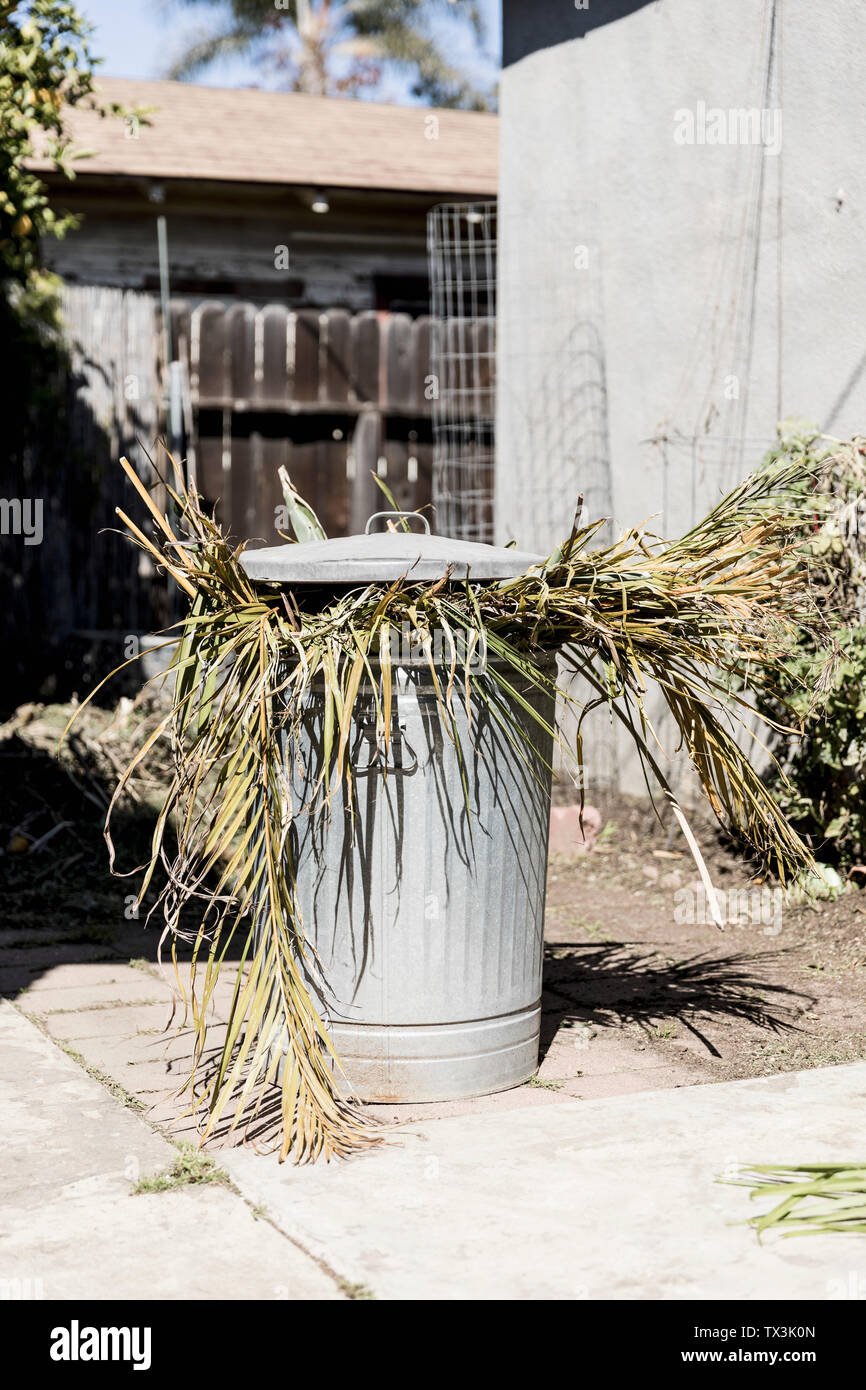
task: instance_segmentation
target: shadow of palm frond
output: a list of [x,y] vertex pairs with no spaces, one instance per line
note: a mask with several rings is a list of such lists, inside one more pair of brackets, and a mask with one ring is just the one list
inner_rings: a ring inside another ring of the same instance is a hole
[[[701,1030],[700,1023],[720,1019],[737,1019],[778,1033],[799,1031],[795,1021],[814,998],[762,975],[782,959],[782,952],[712,954],[708,952],[677,960],[655,951],[614,942],[605,944],[561,943],[548,945],[545,950],[541,1044],[542,1060],[558,1030],[588,1023],[598,1027],[620,1027],[635,1023],[646,1032],[663,1020],[675,1020],[700,1041],[712,1056],[720,1053]],[[238,1096],[232,1097],[211,1133],[209,1147],[216,1149],[244,1143],[268,1153],[278,1144],[281,1125],[281,1089],[276,1083],[266,1087],[257,1106],[247,1109],[232,1132]],[[222,1061],[222,1047],[209,1045],[196,1067],[196,1094],[205,1093]],[[200,1134],[208,1111],[199,1107],[194,1125]],[[181,1062],[174,1074],[179,1077],[185,1066]]]
[[698,1038],[713,1056],[721,1055],[696,1025],[716,1019],[737,1019],[778,1033],[798,1031],[795,1020],[814,999],[809,996],[761,974],[782,958],[782,952],[712,954],[708,952],[677,961],[657,951],[637,950],[621,943],[598,944],[566,943],[546,946],[543,985],[542,1056],[560,1027],[586,1023],[612,1028],[635,1022],[646,1031],[663,1019],[677,1021]]
[[[194,1030],[187,1027],[172,1032],[169,1028],[153,1041],[153,1060],[163,1062],[165,1069],[165,1090],[161,1091],[157,1105],[163,1107],[168,1104],[174,1113],[159,1122],[177,1139],[188,1139],[196,1143],[203,1137],[210,1114],[210,1089],[224,1061],[222,1044],[209,1042],[196,1063],[193,1088],[191,1085],[191,1060],[194,1047]],[[216,1150],[248,1143],[267,1152],[280,1145],[282,1089],[274,1083],[265,1087],[257,1105],[255,1096],[235,1122],[240,1094],[238,1090],[229,1098],[221,1115],[208,1134],[206,1147]],[[162,1052],[163,1044],[180,1040],[188,1042],[188,1054],[168,1059]],[[237,1043],[231,1051],[229,1065],[237,1059],[241,1044]],[[213,1028],[221,1031],[221,1024],[214,1022]]]
[[[242,1071],[240,1084],[228,1099],[220,1116],[208,1135],[205,1147],[215,1151],[247,1145],[264,1154],[272,1153],[280,1147],[283,1122],[282,1088],[276,1081],[254,1089],[254,1094],[238,1114],[242,1085],[248,1074]],[[195,1104],[189,1086],[189,1062],[186,1058],[179,1064],[179,1073],[184,1074],[182,1082],[171,1094],[173,1098],[184,1100],[184,1109],[171,1124],[173,1131],[181,1128],[197,1141],[203,1136],[209,1115],[209,1105],[201,1098],[208,1095],[217,1073],[224,1062],[222,1045],[218,1044],[208,1045],[196,1065],[195,1082]],[[228,1067],[237,1059],[242,1045],[239,1041],[231,1051]]]

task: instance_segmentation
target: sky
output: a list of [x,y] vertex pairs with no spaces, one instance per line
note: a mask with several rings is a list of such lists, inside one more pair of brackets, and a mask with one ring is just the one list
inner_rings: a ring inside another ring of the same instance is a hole
[[[143,79],[164,77],[173,58],[200,32],[218,24],[219,8],[203,5],[193,7],[169,0],[77,0],[78,9],[94,29],[91,44],[93,55],[104,60],[99,69],[102,75]],[[487,86],[495,79],[500,43],[500,0],[481,0],[488,24],[488,47],[495,57],[478,63],[468,45],[461,47],[454,29],[445,19],[436,21],[438,32],[455,46],[450,56],[454,64],[475,75],[480,85]],[[276,84],[248,60],[239,58],[214,65],[196,80],[214,86],[267,86]],[[412,102],[407,82],[392,73],[386,76],[380,89],[369,92],[374,99],[401,102]]]

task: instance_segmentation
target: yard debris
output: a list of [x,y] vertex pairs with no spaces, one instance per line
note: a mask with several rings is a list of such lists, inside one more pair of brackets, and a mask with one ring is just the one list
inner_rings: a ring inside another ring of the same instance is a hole
[[[309,601],[297,622],[287,621],[280,592],[252,582],[240,557],[169,454],[173,479],[162,479],[175,521],[165,516],[126,459],[121,465],[149,512],[153,539],[117,509],[132,538],[193,601],[179,626],[174,707],[140,747],[111,801],[118,808],[136,769],[157,743],[171,746],[174,773],[159,816],[141,894],[163,867],[170,877],[159,895],[170,940],[192,942],[200,967],[186,995],[196,1031],[196,1052],[188,1090],[206,1138],[234,1096],[251,1119],[283,1061],[281,1159],[344,1155],[380,1141],[363,1114],[340,1090],[329,1031],[311,994],[326,996],[327,982],[316,974],[297,909],[289,844],[293,811],[286,797],[283,741],[297,736],[313,678],[324,682],[323,772],[310,802],[325,812],[335,786],[354,787],[349,738],[359,692],[374,702],[377,738],[387,755],[393,682],[387,632],[405,621],[420,635],[438,630],[451,636],[452,668],[439,699],[443,727],[454,738],[452,695],[478,698],[520,751],[529,736],[507,701],[524,686],[577,703],[550,672],[548,653],[559,650],[561,670],[584,678],[593,693],[580,707],[574,754],[582,772],[583,716],[599,705],[622,722],[636,748],[649,784],[657,787],[695,859],[713,921],[724,923],[701,851],[659,761],[644,698],[649,682],[656,681],[716,817],[738,831],[785,879],[812,863],[812,853],[786,821],[733,733],[754,713],[745,696],[773,689],[793,638],[804,629],[823,633],[812,598],[803,540],[812,513],[794,488],[804,472],[799,461],[750,475],[680,540],[668,544],[636,528],[597,549],[598,521],[513,579],[431,586],[408,576]],[[201,1070],[208,1025],[202,1002],[216,986],[223,950],[237,929],[247,944],[248,979],[234,999],[219,1067],[206,1075]],[[521,708],[559,742],[557,731],[524,699]],[[205,901],[205,916],[190,933],[185,910]],[[479,649],[494,657],[479,673],[468,654]],[[171,837],[175,817],[186,832]],[[458,658],[455,633],[467,655]]]
[[792,1165],[758,1165],[741,1169],[736,1177],[717,1179],[722,1182],[752,1187],[751,1198],[777,1199],[769,1211],[743,1222],[755,1228],[759,1241],[766,1230],[773,1230],[785,1237],[829,1233],[866,1234],[866,1163],[860,1162]]
[[[28,703],[17,708],[0,727],[0,853],[4,864],[4,920],[11,929],[44,931],[52,916],[51,901],[63,901],[63,939],[79,940],[82,932],[106,931],[106,924],[129,925],[123,910],[128,891],[106,872],[103,830],[106,807],[117,778],[116,766],[131,759],[137,738],[154,726],[161,708],[146,691],[134,701],[123,699],[112,709],[90,704],[79,713],[80,729],[74,750],[57,744],[70,718],[81,708],[76,700],[63,704]],[[133,865],[145,857],[165,782],[158,756],[145,776],[133,778],[122,811],[127,828],[127,846]]]

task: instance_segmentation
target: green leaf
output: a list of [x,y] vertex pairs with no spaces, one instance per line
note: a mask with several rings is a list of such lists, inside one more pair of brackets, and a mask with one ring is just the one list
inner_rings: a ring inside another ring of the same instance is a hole
[[327,539],[326,533],[314,511],[303,499],[294,487],[285,468],[280,466],[278,473],[290,523],[298,543],[305,543]]

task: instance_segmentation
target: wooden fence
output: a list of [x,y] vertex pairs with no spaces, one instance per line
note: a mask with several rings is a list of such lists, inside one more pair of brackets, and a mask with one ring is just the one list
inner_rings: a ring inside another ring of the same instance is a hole
[[[119,468],[118,455],[126,453],[149,483],[151,472],[139,440],[148,445],[159,432],[158,316],[152,295],[97,287],[66,286],[63,295],[64,351],[31,347],[24,362],[15,362],[15,376],[26,375],[8,406],[8,414],[21,424],[21,443],[5,438],[0,452],[0,496],[37,502],[43,519],[39,543],[27,544],[22,536],[3,536],[0,569],[11,598],[0,616],[7,661],[4,704],[39,693],[46,697],[84,690],[122,658],[126,635],[163,626],[172,615],[167,590],[144,556],[120,536],[115,508],[135,506],[134,492]],[[111,655],[96,654],[108,634]]]
[[[278,544],[279,465],[285,466],[332,536],[363,530],[368,515],[387,504],[372,475],[384,480],[403,509],[430,504],[433,460],[432,414],[437,391],[450,390],[482,414],[490,405],[492,383],[464,365],[480,359],[474,336],[489,331],[482,321],[451,321],[446,329],[451,365],[440,382],[431,371],[431,318],[373,312],[289,310],[285,306],[176,300],[172,302],[172,353],[186,363],[185,451],[199,487],[233,536],[257,544]],[[69,366],[23,460],[3,470],[4,496],[44,498],[45,535],[41,546],[24,546],[20,538],[6,538],[2,567],[16,591],[15,612],[3,626],[25,686],[31,671],[67,667],[78,689],[90,683],[78,678],[79,656],[66,661],[55,655],[71,635],[121,648],[126,635],[165,627],[178,613],[164,581],[143,555],[117,533],[116,506],[141,519],[143,508],[118,466],[119,454],[126,454],[150,488],[157,484],[146,455],[167,430],[161,324],[157,297],[146,292],[71,285],[63,293]],[[104,658],[93,655],[94,672]]]
[[200,488],[233,534],[256,543],[276,544],[275,511],[281,501],[276,469],[284,464],[298,490],[311,502],[329,535],[361,530],[368,515],[385,504],[371,474],[385,480],[402,508],[416,508],[430,502],[432,454],[431,404],[436,388],[430,369],[431,319],[369,311],[354,315],[344,311],[289,310],[285,306],[174,301],[172,309],[173,350],[186,362],[190,389],[191,461]]

